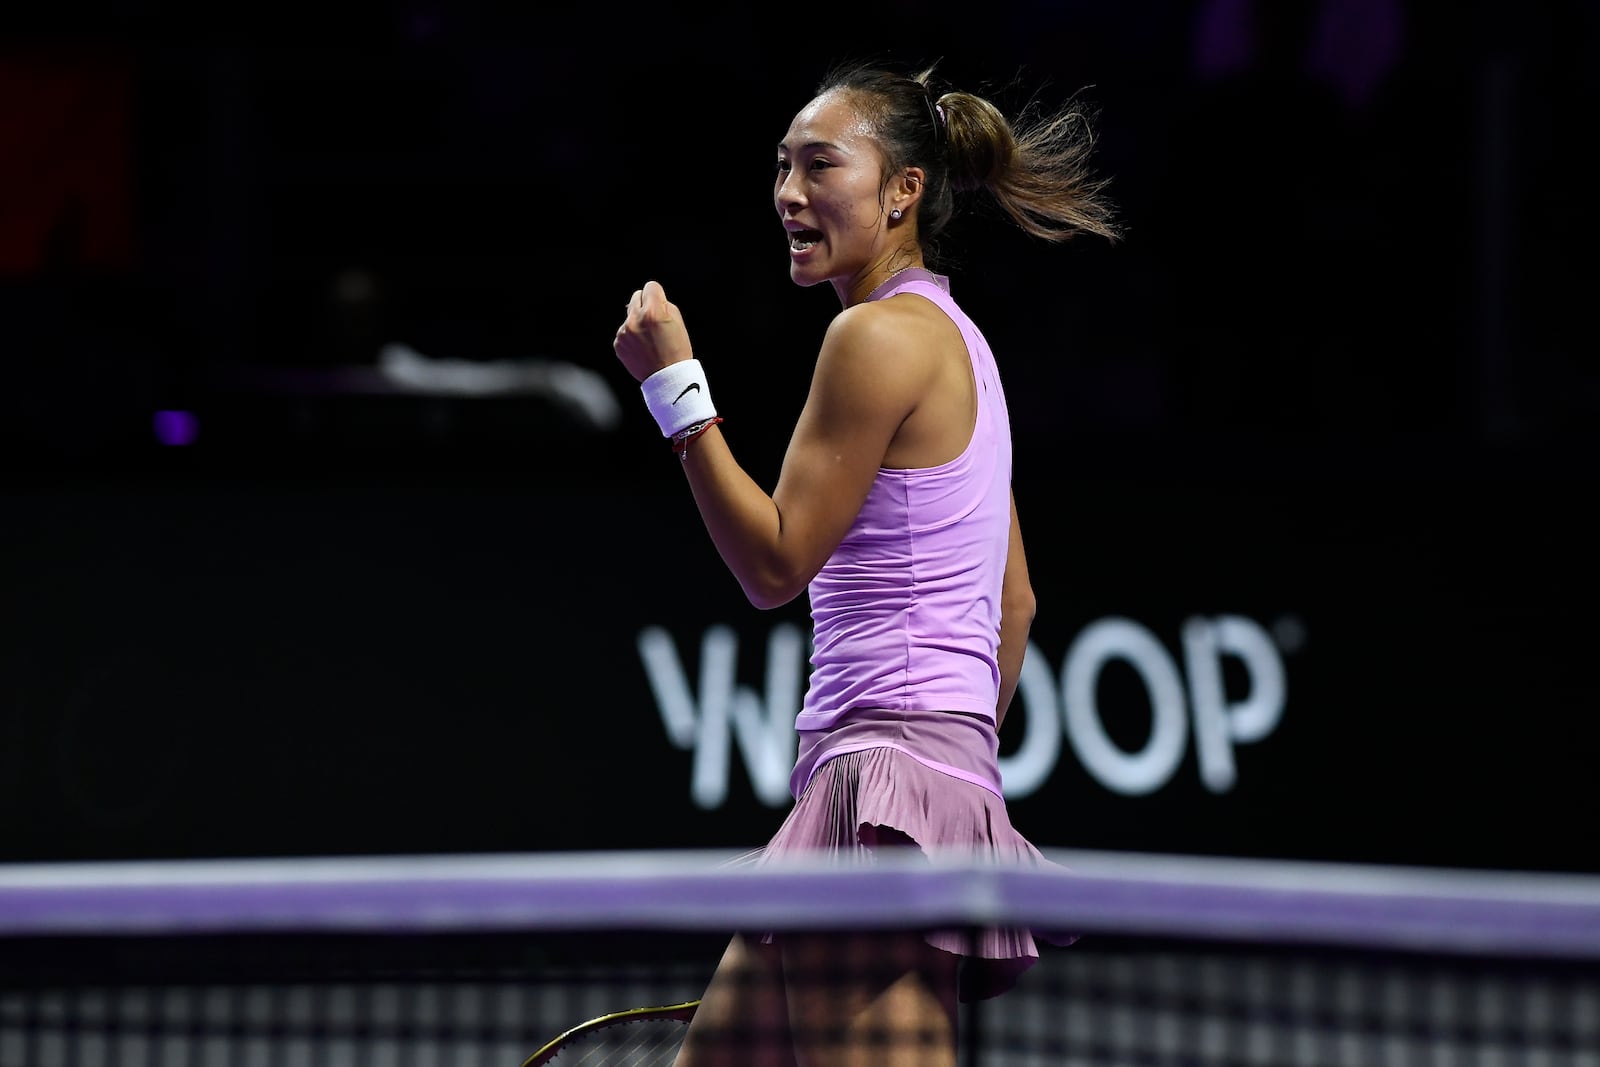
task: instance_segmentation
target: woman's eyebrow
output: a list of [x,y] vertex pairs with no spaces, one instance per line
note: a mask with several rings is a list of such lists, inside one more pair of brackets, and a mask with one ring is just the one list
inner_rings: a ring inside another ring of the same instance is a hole
[[[802,149],[819,149],[842,150],[839,146],[831,142],[821,141],[812,141],[801,146]],[[789,146],[781,141],[776,148],[781,151],[789,151]]]

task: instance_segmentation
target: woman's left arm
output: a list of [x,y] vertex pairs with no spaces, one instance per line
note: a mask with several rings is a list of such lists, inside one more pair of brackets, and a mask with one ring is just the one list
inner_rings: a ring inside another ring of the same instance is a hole
[[[932,361],[916,330],[916,313],[887,301],[848,308],[831,320],[814,367],[810,392],[793,431],[774,490],[768,495],[735,459],[718,425],[696,438],[684,457],[683,469],[712,542],[754,606],[766,609],[781,606],[801,594],[845,535],[868,494],[891,441],[933,380]],[[693,356],[679,310],[667,300],[659,284],[651,280],[630,302],[629,315],[615,338],[616,353],[641,382],[656,369]]]

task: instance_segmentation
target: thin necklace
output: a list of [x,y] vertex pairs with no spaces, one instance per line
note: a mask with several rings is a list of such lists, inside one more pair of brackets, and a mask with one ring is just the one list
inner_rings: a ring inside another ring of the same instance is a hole
[[879,283],[874,288],[866,297],[866,301],[870,301],[876,298],[880,292],[902,273],[912,270],[924,270],[926,269],[913,264],[893,271]]

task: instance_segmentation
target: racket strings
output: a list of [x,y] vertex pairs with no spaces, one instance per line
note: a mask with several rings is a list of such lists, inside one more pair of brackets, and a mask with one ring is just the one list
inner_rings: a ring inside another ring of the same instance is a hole
[[669,1067],[686,1038],[688,1016],[682,1012],[657,1014],[622,1014],[615,1018],[597,1021],[562,1038],[556,1045],[530,1061],[525,1067],[540,1067],[546,1063],[561,1067]]

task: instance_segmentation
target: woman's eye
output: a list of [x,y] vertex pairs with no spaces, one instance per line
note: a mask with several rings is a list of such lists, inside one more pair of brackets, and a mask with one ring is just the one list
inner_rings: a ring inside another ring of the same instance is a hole
[[[809,170],[815,171],[829,168],[833,165],[825,159],[818,158],[811,161],[808,166]],[[776,163],[776,173],[781,174],[789,172],[793,167],[792,161],[780,159]]]

